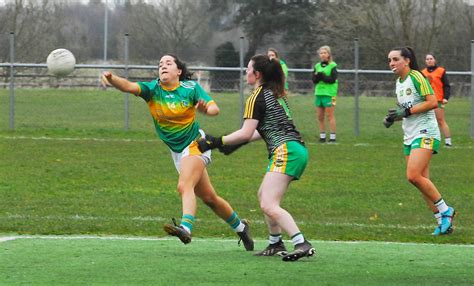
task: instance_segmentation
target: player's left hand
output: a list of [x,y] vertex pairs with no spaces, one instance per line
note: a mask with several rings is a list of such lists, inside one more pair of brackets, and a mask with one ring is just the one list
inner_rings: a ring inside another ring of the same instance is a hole
[[208,113],[207,112],[207,107],[208,109],[207,103],[203,100],[199,100],[196,106],[196,109],[200,112],[204,114]]
[[448,100],[447,99],[443,99],[442,102],[443,106],[444,105],[448,103]]
[[402,120],[402,119],[411,115],[410,109],[408,108],[404,108],[400,106],[397,106],[397,108],[393,108],[388,110],[388,118],[389,116],[391,120],[396,121]]
[[221,147],[222,146],[223,146],[222,136],[219,137],[215,137],[211,135],[207,134],[206,133],[206,138],[202,138],[197,141],[198,145],[198,149],[203,153],[209,150]]

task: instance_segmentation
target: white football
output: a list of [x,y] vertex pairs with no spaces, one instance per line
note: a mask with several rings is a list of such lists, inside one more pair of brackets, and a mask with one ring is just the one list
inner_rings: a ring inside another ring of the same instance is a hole
[[59,76],[65,76],[73,72],[75,67],[76,60],[73,54],[69,50],[65,49],[56,49],[51,52],[48,56],[46,62],[47,62],[48,72],[54,75]]

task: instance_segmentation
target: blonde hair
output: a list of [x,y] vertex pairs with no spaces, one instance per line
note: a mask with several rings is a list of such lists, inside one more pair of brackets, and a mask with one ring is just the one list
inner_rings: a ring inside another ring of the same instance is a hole
[[318,51],[318,55],[319,54],[321,50],[326,50],[328,52],[329,56],[329,62],[333,61],[332,60],[332,56],[331,49],[328,45],[323,45],[325,46],[321,46],[318,50],[317,53]]

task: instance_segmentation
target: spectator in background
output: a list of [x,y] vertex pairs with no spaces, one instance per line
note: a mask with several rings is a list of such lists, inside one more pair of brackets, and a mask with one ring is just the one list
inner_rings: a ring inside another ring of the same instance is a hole
[[445,119],[445,106],[448,102],[450,95],[450,85],[446,73],[446,69],[440,66],[436,65],[436,59],[432,53],[428,53],[425,57],[426,68],[421,71],[429,81],[433,89],[437,99],[438,103],[438,107],[435,111],[436,117],[439,127],[445,138],[445,146],[451,147],[452,145],[450,131],[449,127]]
[[323,46],[319,48],[318,53],[321,61],[315,64],[312,80],[315,85],[315,97],[316,95],[315,103],[317,110],[317,116],[319,124],[319,132],[320,130],[319,142],[323,143],[326,142],[326,135],[325,116],[327,116],[330,130],[330,135],[329,142],[336,142],[336,121],[334,112],[336,104],[336,98],[338,90],[337,69],[337,64],[333,61],[330,46]]
[[284,73],[285,78],[284,87],[286,92],[288,92],[289,88],[288,83],[288,68],[286,62],[280,58],[278,53],[276,49],[272,48],[269,48],[267,52],[267,56],[271,59],[272,59],[276,58],[279,62],[281,66]]

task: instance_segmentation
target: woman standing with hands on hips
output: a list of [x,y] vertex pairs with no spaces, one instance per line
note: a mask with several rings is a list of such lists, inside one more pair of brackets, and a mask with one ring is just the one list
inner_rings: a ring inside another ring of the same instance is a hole
[[429,166],[432,155],[437,153],[439,147],[440,135],[434,111],[437,106],[437,99],[428,81],[419,70],[415,55],[412,49],[408,47],[392,49],[388,55],[389,67],[398,77],[396,83],[397,107],[389,110],[383,124],[388,128],[396,121],[403,120],[402,126],[404,134],[403,142],[406,161],[406,175],[409,182],[418,188],[429,207],[433,212],[437,222],[433,235],[448,234],[453,231],[452,225],[455,212],[454,208],[448,206],[429,177]]
[[[197,139],[206,136],[195,119],[196,110],[208,116],[216,116],[220,111],[216,104],[197,82],[191,80],[191,74],[184,63],[172,54],[165,54],[159,61],[159,78],[150,82],[131,82],[109,72],[104,72],[101,79],[103,85],[111,85],[123,92],[128,92],[144,99],[148,105],[157,133],[162,141],[169,147],[175,167],[179,174],[177,190],[181,197],[182,203],[182,216],[180,225],[177,225],[173,218],[173,224],[164,224],[164,230],[169,234],[177,237],[185,244],[190,243],[192,238],[191,234],[197,209],[196,197],[198,197],[232,228],[241,239],[247,251],[253,250],[254,243],[250,236],[249,225],[245,220],[241,220],[227,201],[217,195],[211,183],[206,167],[211,161],[211,153],[198,151]],[[160,170],[136,170],[140,172],[146,172],[153,175]],[[151,150],[144,150],[145,153]]]
[[[291,182],[300,178],[307,164],[308,154],[300,135],[294,124],[285,94],[284,83],[285,78],[281,65],[277,59],[271,59],[266,55],[256,55],[251,58],[247,68],[247,83],[255,87],[251,96],[247,99],[244,116],[244,123],[240,129],[228,135],[219,137],[213,137],[209,135],[204,139],[198,141],[199,147],[202,152],[212,149],[217,148],[223,153],[228,154],[247,142],[261,138],[265,141],[269,155],[269,163],[258,193],[260,207],[263,211],[269,232],[269,245],[262,251],[255,255],[262,256],[271,256],[278,255],[283,256],[283,261],[295,261],[303,257],[314,256],[315,250],[305,238],[289,212],[279,205]],[[294,252],[287,253],[286,248],[282,240],[282,231],[286,232],[291,238],[294,245]]]

